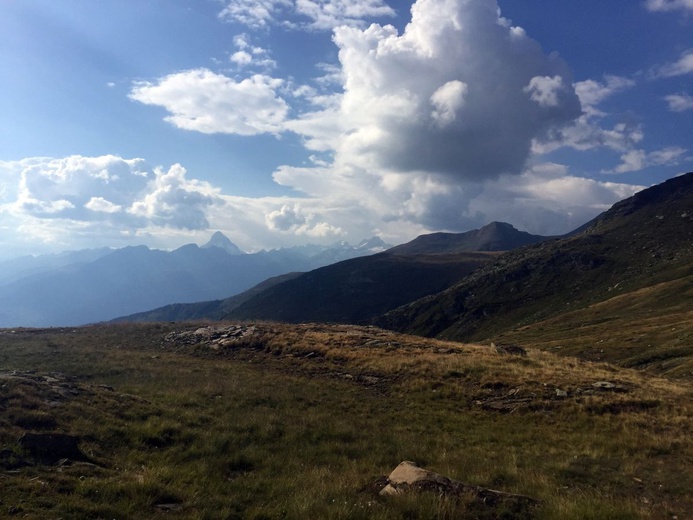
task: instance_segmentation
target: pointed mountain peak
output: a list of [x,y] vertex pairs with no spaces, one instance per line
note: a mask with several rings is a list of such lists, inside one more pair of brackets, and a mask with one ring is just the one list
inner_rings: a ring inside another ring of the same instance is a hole
[[221,232],[217,230],[212,236],[208,242],[200,248],[207,248],[216,247],[221,249],[225,251],[231,255],[241,255],[246,253],[241,250],[232,242]]

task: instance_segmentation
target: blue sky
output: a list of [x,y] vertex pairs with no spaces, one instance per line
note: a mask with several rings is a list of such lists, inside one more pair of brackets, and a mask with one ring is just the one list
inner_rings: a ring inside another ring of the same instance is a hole
[[375,235],[395,244],[432,231],[465,231],[499,219],[535,234],[567,233],[635,191],[693,169],[693,0],[546,1],[542,0],[262,0],[12,0],[0,2],[0,258],[90,247],[144,244],[162,249],[205,240],[218,229],[247,251],[309,243],[352,242]]

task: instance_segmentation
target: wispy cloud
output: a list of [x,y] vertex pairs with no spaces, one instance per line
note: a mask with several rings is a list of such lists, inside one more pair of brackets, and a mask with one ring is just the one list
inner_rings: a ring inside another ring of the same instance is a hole
[[681,94],[674,94],[665,96],[664,100],[665,99],[669,106],[669,110],[675,112],[681,112],[693,109],[693,96],[683,93]]
[[658,12],[665,12],[681,10],[682,11],[693,11],[693,0],[646,0],[645,5],[648,10]]
[[650,152],[646,152],[640,149],[633,149],[629,150],[621,156],[621,163],[615,168],[611,170],[605,170],[604,173],[625,173],[639,171],[645,168],[653,166],[670,165],[676,165],[680,163],[684,156],[687,150],[680,147],[669,147]]
[[652,73],[653,77],[658,78],[663,78],[680,76],[693,73],[693,49],[688,49],[682,53],[680,57],[676,62],[668,63],[654,69]]

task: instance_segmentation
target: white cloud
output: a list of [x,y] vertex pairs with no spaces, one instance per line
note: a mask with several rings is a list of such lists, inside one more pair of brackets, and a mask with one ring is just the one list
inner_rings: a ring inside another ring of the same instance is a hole
[[276,14],[283,8],[290,7],[292,4],[291,0],[230,0],[225,3],[225,7],[219,14],[220,18],[234,21],[248,26],[254,28],[264,27],[273,22]]
[[[297,191],[300,197],[235,197],[196,179],[180,165],[153,169],[140,159],[103,158],[29,159],[14,173],[0,178],[0,219],[11,218],[15,228],[60,241],[73,229],[81,236],[155,240],[155,234],[188,243],[209,229],[221,229],[245,250],[295,244],[297,239],[328,242],[338,236],[354,242],[377,233],[394,244],[434,230],[463,231],[502,219],[532,232],[547,234],[565,233],[638,188],[577,178],[561,165],[538,163],[537,155],[565,145],[580,150],[603,146],[625,156],[643,139],[642,127],[620,123],[603,129],[597,104],[634,83],[615,76],[574,84],[567,66],[557,55],[548,55],[521,29],[500,17],[496,0],[418,0],[412,8],[412,21],[401,34],[392,26],[359,26],[381,2],[362,2],[363,12],[349,2],[308,2],[299,4],[313,23],[326,13],[335,19],[351,16],[355,22],[335,28],[334,40],[339,52],[339,67],[324,66],[325,75],[309,84],[298,85],[260,73],[244,79],[202,69],[184,71],[132,86],[131,99],[168,110],[168,122],[189,131],[246,135],[296,133],[314,157],[305,166],[281,166],[273,173],[274,182]],[[224,16],[253,25],[277,23],[285,11],[298,14],[299,2],[227,2]],[[269,56],[245,35],[235,37],[236,71],[257,65]],[[677,160],[672,150],[641,158],[641,164]]]
[[230,60],[240,66],[244,66],[250,64],[252,61],[252,56],[248,52],[240,50],[234,53],[230,56]]
[[186,171],[180,164],[175,164],[167,171],[157,167],[154,171],[154,179],[149,183],[146,195],[133,202],[128,210],[131,214],[142,217],[155,224],[174,228],[189,229],[207,229],[209,225],[206,215],[206,208],[213,204],[218,195],[219,191],[206,182],[186,179]]
[[676,62],[665,64],[654,70],[654,77],[660,78],[673,77],[689,74],[693,73],[693,49],[688,49],[682,53],[681,57]]
[[83,206],[88,209],[96,212],[111,213],[117,213],[121,211],[122,207],[109,201],[102,197],[91,197],[89,201]]
[[522,175],[510,178],[504,177],[486,184],[483,191],[470,203],[469,212],[476,215],[480,223],[495,220],[510,222],[520,229],[527,230],[533,233],[548,235],[562,234],[575,229],[607,209],[620,200],[630,196],[645,187],[596,180],[572,176],[564,165],[552,163],[539,163],[526,170]]
[[669,106],[669,111],[680,112],[693,109],[693,96],[684,93],[682,94],[675,94],[669,95],[664,98],[667,102]]
[[387,17],[394,16],[394,10],[381,0],[295,0],[295,12],[310,19],[310,27],[315,29],[330,30],[338,26],[344,25],[359,26],[363,24],[365,20],[380,17]]
[[445,126],[451,123],[456,119],[458,111],[464,106],[464,97],[468,90],[467,84],[457,80],[453,80],[446,83],[435,91],[431,96],[430,101],[434,108],[431,115],[436,122],[441,126]]
[[693,11],[693,0],[646,0],[645,5],[648,10],[653,11],[662,11],[666,12],[668,11],[683,10],[681,11],[689,10]]
[[534,76],[523,90],[523,91],[530,94],[530,98],[542,107],[555,107],[559,105],[559,95],[561,91],[565,89],[562,78],[559,76],[550,77],[546,76]]
[[545,154],[562,147],[567,147],[582,151],[603,147],[616,151],[623,152],[630,149],[644,138],[642,127],[638,124],[628,123],[618,123],[609,128],[602,127],[602,119],[609,114],[597,107],[603,102],[612,96],[635,85],[634,81],[623,77],[608,75],[602,81],[586,80],[574,84],[575,90],[579,97],[583,113],[572,124],[550,131],[547,139],[536,139],[533,144],[533,150],[535,154]]
[[316,215],[311,211],[306,211],[299,202],[292,204],[284,204],[280,209],[266,213],[265,218],[268,228],[273,231],[286,232],[296,235],[305,235],[313,237],[321,237],[342,235],[343,231],[339,228],[321,219],[320,215]]
[[267,71],[276,68],[276,62],[271,58],[268,50],[264,48],[251,44],[248,35],[244,34],[239,34],[234,37],[234,44],[238,50],[231,54],[229,58],[231,62],[236,64],[240,68],[246,68],[250,67]]
[[76,241],[108,245],[154,228],[163,235],[185,230],[208,229],[207,216],[215,205],[223,204],[219,191],[205,182],[187,178],[185,170],[180,165],[174,165],[167,171],[161,168],[150,168],[143,159],[125,159],[111,155],[98,157],[34,158],[0,163],[0,181],[5,189],[0,204],[0,228],[6,226],[18,235],[18,240],[36,239],[74,247]]
[[575,83],[575,90],[579,97],[584,111],[594,110],[595,106],[614,94],[629,88],[635,86],[635,82],[630,79],[618,76],[610,75],[606,75],[603,82],[599,82],[591,79]]
[[621,156],[621,164],[612,170],[605,171],[605,173],[624,173],[638,171],[652,166],[671,165],[677,165],[682,159],[687,150],[680,147],[669,147],[648,153],[643,150],[637,149],[629,150]]
[[340,25],[361,26],[369,19],[394,16],[394,10],[381,0],[225,0],[225,6],[219,15],[222,19],[243,24],[253,28],[259,28],[275,24],[291,26],[302,26],[316,30],[330,30]]
[[163,107],[171,114],[164,119],[176,127],[208,134],[220,133],[237,134],[246,136],[267,133],[275,134],[280,132],[289,111],[289,105],[275,92],[283,84],[282,80],[260,74],[238,81],[206,69],[196,69],[169,75],[160,79],[156,83],[142,82],[135,84],[130,93],[130,98],[145,104]]
[[[581,112],[567,67],[558,57],[544,55],[539,45],[524,34],[501,24],[495,0],[467,1],[419,0],[412,8],[412,21],[401,35],[391,26],[372,25],[366,29],[343,27],[335,28],[334,41],[338,46],[343,79],[344,91],[339,108],[325,113],[325,119],[339,126],[324,139],[313,128],[324,130],[316,123],[320,114],[313,114],[313,127],[292,128],[296,131],[303,131],[316,148],[334,147],[337,164],[351,164],[374,170],[445,174],[462,179],[483,179],[507,172],[520,173],[528,156],[532,140],[573,121]],[[539,106],[524,89],[536,77],[547,77],[563,87],[555,96],[553,106]]]

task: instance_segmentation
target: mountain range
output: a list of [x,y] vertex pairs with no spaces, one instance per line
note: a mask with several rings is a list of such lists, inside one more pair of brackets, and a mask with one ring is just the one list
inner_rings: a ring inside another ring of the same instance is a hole
[[354,246],[342,242],[329,246],[311,245],[246,254],[221,233],[217,232],[205,245],[188,244],[172,251],[153,250],[143,246],[114,249],[83,250],[60,254],[18,258],[0,262],[0,327],[41,326],[70,326],[102,321],[178,302],[193,302],[217,299],[240,293],[269,278],[295,271],[307,271],[341,260],[374,253],[390,247],[377,237]]
[[523,232],[506,223],[494,222],[482,228],[463,233],[437,233],[421,236],[406,244],[391,248],[384,252],[342,261],[305,273],[270,280],[245,293],[224,300],[171,306],[122,318],[117,321],[166,321],[204,319],[262,319],[289,322],[319,321],[349,323],[367,323],[388,311],[424,296],[440,292],[496,258],[497,252],[539,242],[549,238]]
[[[508,224],[494,223],[469,233],[426,235],[384,252],[322,267],[312,271],[272,280],[234,298],[178,308],[178,317],[238,320],[262,319],[289,322],[326,322],[369,323],[404,333],[469,342],[511,342],[635,367],[654,368],[657,372],[686,377],[693,376],[693,177],[691,172],[646,189],[619,203],[590,222],[563,237],[539,237],[520,232]],[[134,320],[176,319],[176,314],[160,309],[154,314],[143,313]]]

